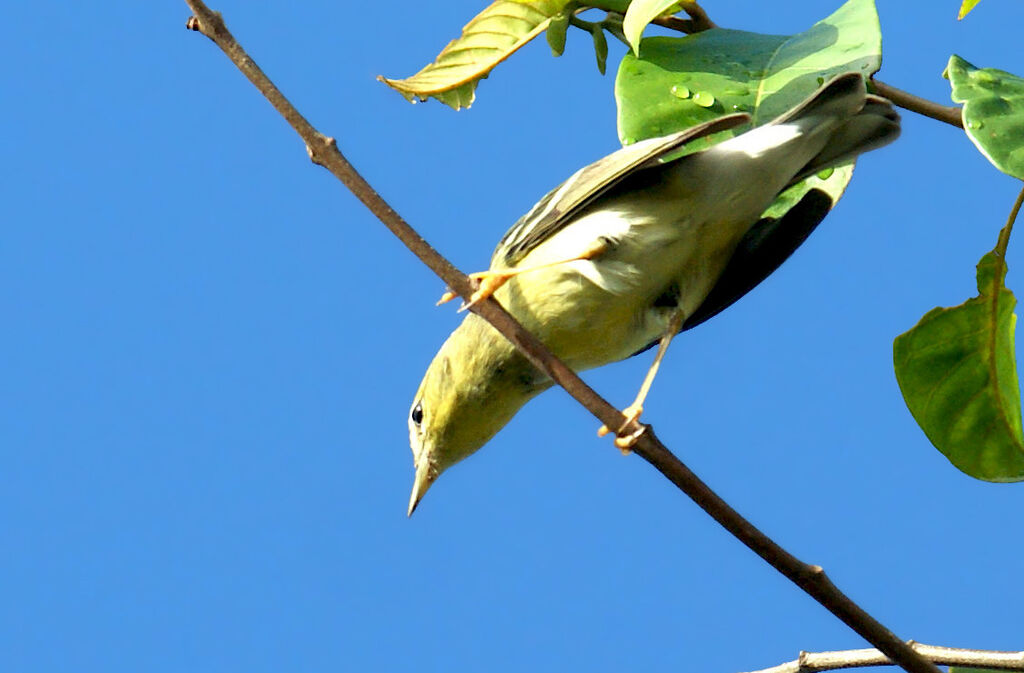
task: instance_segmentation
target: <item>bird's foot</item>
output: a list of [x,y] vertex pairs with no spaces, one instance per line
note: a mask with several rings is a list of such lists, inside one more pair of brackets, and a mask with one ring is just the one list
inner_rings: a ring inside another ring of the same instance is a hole
[[[615,446],[621,451],[623,455],[628,455],[632,452],[631,448],[646,430],[648,426],[636,423],[642,413],[643,409],[642,405],[634,403],[621,411],[626,420],[621,425],[616,432],[616,437],[614,441]],[[612,432],[607,425],[602,425],[597,432],[598,436],[602,437]],[[627,429],[635,423],[638,427],[631,432],[627,432]]]
[[[506,271],[489,271],[470,273],[468,277],[475,288],[468,301],[459,308],[459,312],[464,311],[489,297],[512,277],[517,273]],[[448,289],[437,303],[438,306],[452,300],[459,295]]]

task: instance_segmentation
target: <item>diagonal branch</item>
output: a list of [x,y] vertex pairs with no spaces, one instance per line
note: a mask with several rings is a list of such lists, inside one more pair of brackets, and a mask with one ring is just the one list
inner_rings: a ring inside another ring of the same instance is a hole
[[[918,654],[833,585],[820,567],[806,564],[787,552],[728,505],[657,439],[652,429],[634,423],[626,432],[643,429],[633,449],[749,548],[805,591],[842,621],[910,673],[939,673],[936,667]],[[320,133],[302,116],[245,52],[228,30],[220,14],[212,11],[200,0],[186,0],[193,13],[186,26],[200,32],[214,41],[300,135],[313,162],[326,168],[340,180],[419,258],[458,294],[467,298],[472,290],[469,280],[435,250],[396,213],[358,173],[339,151],[335,140]],[[486,300],[471,307],[521,350],[532,363],[556,382],[608,427],[618,427],[626,420],[618,410],[602,398],[554,356],[495,301]]]
[[[859,649],[854,650],[822,652],[818,653],[801,652],[797,660],[751,673],[812,673],[843,669],[892,665],[892,661],[876,649]],[[944,665],[1012,671],[1024,671],[1024,652],[1011,652],[961,649],[926,645],[912,642],[910,646],[923,657],[938,665]]]

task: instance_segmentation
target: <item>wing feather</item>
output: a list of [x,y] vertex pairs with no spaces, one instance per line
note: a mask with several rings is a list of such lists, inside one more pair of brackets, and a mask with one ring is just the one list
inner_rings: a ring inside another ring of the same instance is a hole
[[641,141],[623,148],[579,170],[546,195],[508,230],[499,243],[492,257],[492,265],[513,266],[534,248],[565,227],[580,210],[631,174],[654,165],[663,157],[688,142],[749,122],[749,115],[741,113],[728,115],[670,135]]

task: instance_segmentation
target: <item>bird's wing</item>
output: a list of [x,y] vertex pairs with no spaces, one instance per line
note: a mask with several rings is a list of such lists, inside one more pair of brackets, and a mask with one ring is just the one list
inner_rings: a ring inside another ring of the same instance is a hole
[[[687,331],[701,324],[726,309],[772,274],[806,239],[824,218],[834,204],[831,196],[821,190],[813,189],[779,219],[763,218],[750,228],[739,244],[723,273],[701,305],[686,319],[680,331]],[[655,340],[632,355],[638,355],[656,346],[659,342]]]
[[546,195],[508,230],[499,243],[492,257],[492,265],[512,266],[538,245],[566,226],[579,211],[630,174],[656,164],[662,157],[690,141],[738,126],[751,120],[748,114],[739,113],[725,116],[670,135],[641,141],[623,148],[581,169]]
[[828,213],[834,204],[831,196],[818,189],[812,189],[794,206],[778,219],[762,218],[745,235],[731,258],[724,272],[698,309],[685,320],[682,331],[691,329],[721,312],[751,290],[771,274],[801,245]]

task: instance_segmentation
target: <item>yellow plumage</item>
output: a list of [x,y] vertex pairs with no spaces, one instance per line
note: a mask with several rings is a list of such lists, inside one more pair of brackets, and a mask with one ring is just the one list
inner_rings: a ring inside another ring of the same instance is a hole
[[[577,172],[543,199],[505,235],[492,257],[491,272],[518,271],[494,292],[494,298],[572,369],[581,371],[630,357],[679,327],[685,317],[694,315],[721,281],[738,245],[781,191],[806,175],[892,141],[898,133],[898,119],[887,102],[866,95],[860,74],[838,76],[786,116],[697,153],[661,161],[687,140],[744,122],[745,116],[732,116],[689,131],[629,146]],[[486,443],[526,402],[552,384],[480,317],[470,314],[434,357],[413,402],[409,425],[417,473],[409,513],[439,474]]]

